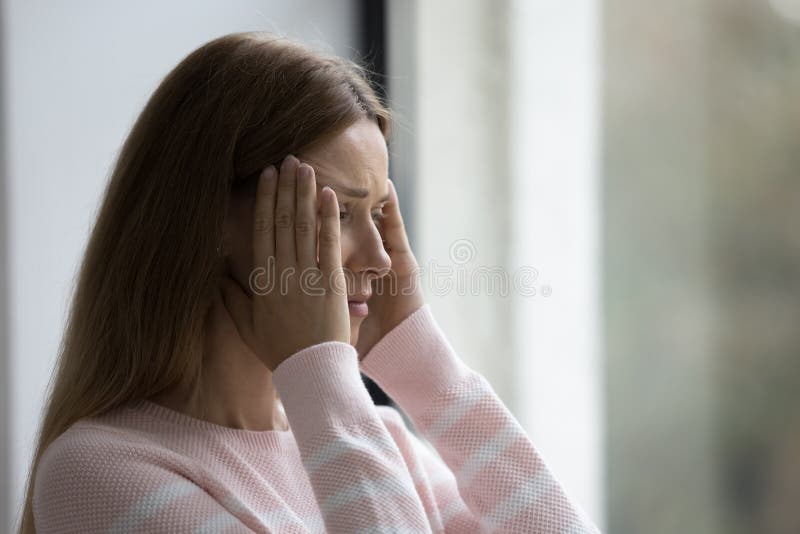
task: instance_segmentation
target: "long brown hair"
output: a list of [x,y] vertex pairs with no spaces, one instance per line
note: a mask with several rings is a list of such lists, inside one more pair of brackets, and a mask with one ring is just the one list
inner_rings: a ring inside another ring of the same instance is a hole
[[257,176],[264,167],[313,143],[335,134],[364,116],[376,122],[388,141],[391,119],[389,111],[367,82],[367,69],[357,63],[322,52],[286,38],[258,32],[242,32],[214,39],[191,53],[164,78],[137,119],[118,156],[81,263],[56,364],[50,384],[27,483],[20,534],[35,533],[32,506],[33,484],[39,460],[48,446],[79,419],[98,415],[122,404],[149,397],[176,384],[196,393],[200,377],[202,328],[220,273],[218,252],[232,186]]

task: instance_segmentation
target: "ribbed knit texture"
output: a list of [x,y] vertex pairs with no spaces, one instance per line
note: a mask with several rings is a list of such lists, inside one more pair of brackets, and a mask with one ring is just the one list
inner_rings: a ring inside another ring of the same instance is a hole
[[[339,342],[325,342],[297,352],[277,367],[272,375],[291,429],[284,431],[251,431],[218,426],[143,400],[77,422],[47,448],[36,472],[33,499],[35,525],[39,533],[143,532],[308,533],[424,532],[591,533],[600,532],[552,476],[530,439],[487,382],[456,355],[426,304],[392,330],[359,363],[354,346]],[[358,370],[374,380],[410,418],[421,438],[408,429],[398,409],[373,404]]]

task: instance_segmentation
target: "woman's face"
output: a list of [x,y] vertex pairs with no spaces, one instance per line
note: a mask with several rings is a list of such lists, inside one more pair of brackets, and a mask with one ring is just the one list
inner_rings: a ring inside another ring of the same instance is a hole
[[[376,123],[362,119],[334,137],[292,155],[314,168],[317,182],[318,203],[322,187],[328,185],[336,192],[340,213],[341,243],[341,258],[347,281],[348,300],[365,301],[371,294],[371,281],[391,268],[391,261],[383,246],[381,234],[379,230],[383,204],[388,200],[388,152],[384,138]],[[224,251],[228,258],[228,268],[246,291],[252,295],[248,282],[253,265],[252,250],[253,205],[254,199],[252,194],[241,195],[233,194],[225,229]],[[351,344],[356,345],[359,328],[364,318],[359,315],[357,306],[348,306],[350,313]]]

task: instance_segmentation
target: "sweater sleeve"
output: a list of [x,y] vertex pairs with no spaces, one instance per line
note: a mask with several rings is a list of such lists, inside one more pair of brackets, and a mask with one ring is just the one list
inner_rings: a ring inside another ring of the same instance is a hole
[[435,494],[446,532],[459,532],[463,524],[478,523],[480,532],[529,533],[543,534],[560,533],[600,533],[597,528],[576,503],[572,502],[546,465],[540,454],[518,422],[502,402],[484,377],[467,366],[457,355],[433,317],[430,305],[426,303],[388,333],[369,351],[360,363],[361,370],[384,390],[409,417],[425,439],[437,452],[441,460],[420,449],[423,466],[437,482]]
[[299,449],[302,463],[308,476],[328,533],[394,532],[432,532],[425,511],[401,452],[381,419],[361,377],[356,349],[347,343],[331,341],[305,348],[289,357],[275,368],[272,378]]
[[[202,488],[202,476],[191,463],[167,451],[141,447],[127,441],[123,436],[98,428],[84,426],[79,429],[71,429],[60,436],[45,450],[36,471],[32,501],[36,534],[159,532],[221,532],[242,534],[254,532]],[[258,518],[252,517],[253,524],[258,525]]]

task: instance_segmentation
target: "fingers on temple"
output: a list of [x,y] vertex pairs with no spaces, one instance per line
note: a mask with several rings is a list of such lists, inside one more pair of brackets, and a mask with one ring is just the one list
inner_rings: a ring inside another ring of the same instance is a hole
[[335,192],[328,187],[324,187],[322,192],[321,213],[321,223],[319,233],[319,267],[326,276],[335,271],[341,268],[340,230],[339,213],[339,209]]
[[275,233],[274,216],[277,180],[277,171],[274,166],[270,165],[263,170],[259,178],[254,209],[253,247],[255,266],[265,266],[268,258],[275,256]]
[[399,207],[399,203],[396,190],[392,180],[389,180],[389,200],[386,206],[387,210],[385,219],[383,221],[382,226],[384,234],[384,239],[393,250],[407,250],[409,246],[402,216]]
[[317,211],[316,188],[316,182],[314,170],[310,165],[304,163],[299,166],[297,173],[297,188],[295,229],[297,261],[299,269],[305,269],[311,267],[317,267],[316,256]]
[[289,155],[284,160],[281,166],[278,182],[277,204],[275,208],[276,260],[277,266],[294,266],[296,261],[295,219],[296,215],[296,172],[300,162],[293,156]]

